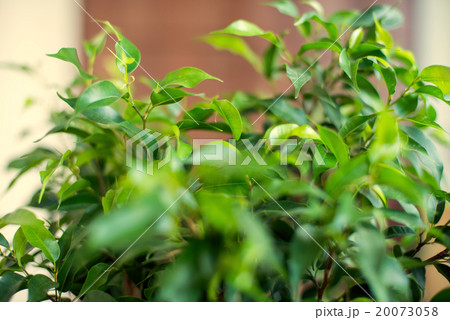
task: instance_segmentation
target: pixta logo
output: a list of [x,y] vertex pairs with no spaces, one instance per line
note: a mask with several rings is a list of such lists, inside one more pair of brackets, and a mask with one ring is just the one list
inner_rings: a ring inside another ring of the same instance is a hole
[[[192,165],[197,166],[204,164],[210,164],[219,163],[223,165],[233,166],[237,165],[242,166],[246,166],[251,163],[262,166],[268,166],[264,156],[268,151],[277,153],[278,165],[302,165],[304,161],[313,161],[319,166],[325,164],[322,154],[318,149],[313,140],[307,139],[298,140],[296,139],[260,139],[255,142],[247,139],[242,139],[238,141],[231,139],[226,141],[209,139],[192,139],[192,151],[188,157],[182,160]],[[171,161],[172,152],[165,152],[170,142],[170,137],[148,130],[143,130],[126,141],[126,165],[138,171],[153,175],[155,170],[160,169]],[[235,146],[239,145],[239,149]]]
[[170,137],[164,136],[160,133],[147,130],[141,130],[140,132],[126,141],[126,166],[153,176],[155,168],[160,169],[171,160],[169,157],[162,158],[155,161],[159,150],[161,150],[163,146],[169,142]]

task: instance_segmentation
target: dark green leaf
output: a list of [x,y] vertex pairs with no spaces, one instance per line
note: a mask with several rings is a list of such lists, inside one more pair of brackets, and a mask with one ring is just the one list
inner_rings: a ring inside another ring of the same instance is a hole
[[80,292],[83,295],[92,290],[96,290],[97,289],[106,283],[108,279],[108,273],[104,271],[108,270],[109,266],[108,264],[104,263],[99,263],[95,265],[89,270],[89,271],[85,281]]
[[434,265],[438,272],[442,275],[450,282],[450,267],[448,265],[442,264],[438,264]]
[[446,202],[447,201],[443,199],[439,201],[436,207],[435,214],[433,220],[433,224],[437,224],[440,220],[441,219],[443,214],[445,210]]
[[88,293],[83,300],[83,302],[116,302],[116,299],[110,295],[104,292],[96,290],[95,290],[88,292]]
[[0,246],[2,246],[6,248],[9,248],[9,243],[3,235],[3,234],[0,233]]
[[450,300],[450,288],[446,288],[448,289],[445,289],[436,294],[431,300],[431,302],[444,302],[448,303]]
[[396,225],[394,226],[388,227],[384,232],[386,236],[386,238],[389,238],[402,237],[410,235],[415,235],[415,232],[411,229],[405,226],[402,226]]
[[43,275],[37,274],[39,275],[32,276],[28,283],[28,302],[37,302],[41,301],[46,300],[48,296],[47,294],[49,290],[55,287],[55,283],[47,277]]
[[25,278],[15,273],[11,272],[8,272],[3,274],[0,278],[0,302],[8,302],[15,293],[25,288]]

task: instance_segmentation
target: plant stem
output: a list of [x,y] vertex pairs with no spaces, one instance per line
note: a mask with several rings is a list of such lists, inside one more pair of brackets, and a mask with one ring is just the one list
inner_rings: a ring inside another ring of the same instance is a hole
[[449,250],[446,248],[437,254],[426,260],[425,262],[431,262],[439,260],[444,258],[449,255]]
[[129,79],[127,71],[127,67],[128,66],[124,65],[125,73],[124,72],[124,77],[127,89],[128,95],[129,93],[129,101],[131,105],[135,111],[139,116],[142,120],[143,124],[143,128],[145,131],[146,127],[146,119],[137,108],[135,105],[132,93]]
[[419,77],[418,77],[412,81],[400,96],[395,100],[391,103],[389,104],[392,106],[405,96],[409,90],[419,79]]
[[329,282],[329,276],[333,261],[331,255],[332,255],[332,251],[331,253],[324,271],[324,279],[321,286],[318,289],[318,301],[322,301],[323,295],[324,292]]

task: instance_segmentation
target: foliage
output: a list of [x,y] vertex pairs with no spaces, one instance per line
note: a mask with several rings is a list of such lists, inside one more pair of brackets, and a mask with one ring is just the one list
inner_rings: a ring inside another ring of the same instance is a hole
[[[450,226],[441,219],[450,194],[441,189],[443,167],[430,136],[446,142],[447,134],[436,122],[435,99],[448,103],[450,68],[436,65],[419,70],[412,53],[394,44],[388,30],[401,24],[403,18],[397,9],[379,5],[363,13],[351,10],[325,16],[319,3],[309,0],[312,11],[301,14],[291,0],[268,3],[293,21],[293,29],[303,39],[297,53],[287,52],[283,34],[266,31],[251,22],[240,20],[203,38],[214,47],[242,56],[275,88],[278,80],[293,83],[285,93],[276,91],[259,94],[236,91],[226,99],[212,98],[186,90],[206,81],[220,80],[199,69],[188,67],[171,72],[159,82],[144,78],[139,79],[152,88],[143,98],[136,99],[134,76],[141,59],[140,51],[111,24],[102,22],[117,41],[113,54],[117,71],[104,79],[92,74],[94,62],[105,46],[106,33],[84,43],[88,66],[84,70],[75,49],[68,47],[48,56],[74,64],[80,75],[58,96],[68,104],[65,111],[52,114],[55,127],[45,135],[63,134],[75,137],[71,150],[57,150],[40,145],[8,166],[19,176],[38,168],[43,186],[25,207],[1,217],[0,228],[13,224],[19,227],[10,243],[0,233],[0,300],[8,301],[15,292],[28,288],[28,300],[139,301],[350,301],[418,301],[423,299],[426,266],[433,266],[449,280]],[[227,154],[237,155],[236,166],[221,160],[192,164],[195,152],[190,130],[222,131],[226,140],[209,143],[210,147],[223,148]],[[126,153],[130,141],[145,145],[154,161],[138,171],[139,152]],[[422,247],[439,243],[445,250],[426,261],[417,256]],[[258,37],[268,45],[261,58],[246,42],[246,37]],[[276,139],[294,138],[298,144],[289,151],[283,165],[283,148]],[[308,161],[296,162],[309,142]],[[154,142],[163,135],[171,138],[167,144]],[[448,299],[448,290],[440,293],[436,300]],[[253,148],[261,138],[267,139],[266,143]],[[269,165],[259,165],[258,157]],[[145,172],[153,168],[153,176]]]

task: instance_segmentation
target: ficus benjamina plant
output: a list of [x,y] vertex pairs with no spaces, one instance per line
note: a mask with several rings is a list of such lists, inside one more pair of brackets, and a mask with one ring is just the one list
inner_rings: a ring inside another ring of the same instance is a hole
[[[168,73],[162,80],[132,76],[141,63],[140,50],[109,22],[101,22],[106,31],[85,42],[83,54],[69,47],[47,56],[73,64],[79,72],[70,86],[57,92],[67,107],[50,115],[54,125],[29,153],[10,162],[9,168],[18,172],[10,187],[25,173],[38,169],[42,186],[24,207],[1,216],[0,229],[11,224],[18,229],[10,240],[0,234],[0,301],[8,301],[17,292],[27,288],[29,301],[423,301],[426,280],[425,268],[434,268],[449,281],[450,225],[442,217],[450,194],[441,188],[444,167],[433,142],[448,146],[448,135],[436,122],[435,102],[450,104],[450,67],[435,65],[420,70],[411,52],[396,45],[388,31],[402,24],[402,15],[395,7],[375,6],[364,12],[345,10],[326,16],[318,2],[309,1],[310,12],[300,13],[294,2],[283,0],[267,3],[292,22],[292,30],[301,40],[296,51],[288,52],[283,34],[267,31],[249,21],[239,20],[201,39],[218,50],[226,50],[247,60],[271,86],[257,93],[240,91],[212,98],[194,91],[202,81],[222,81],[195,67],[186,67]],[[40,141],[51,134],[73,137],[69,151],[41,146]],[[99,54],[111,57],[114,71],[106,77],[92,74]],[[223,137],[196,148],[190,131],[221,132]],[[196,152],[205,155],[213,147],[238,158],[231,163],[227,157],[195,163]],[[267,47],[261,57],[247,42],[248,37],[257,37]],[[432,301],[450,301],[450,288],[438,293]],[[431,257],[423,254],[423,247],[439,247],[439,253]],[[136,83],[147,84],[146,94],[137,95]],[[114,38],[115,46],[104,50],[107,37]],[[288,91],[277,89],[282,81],[289,81]],[[295,141],[289,149],[283,141]]]

